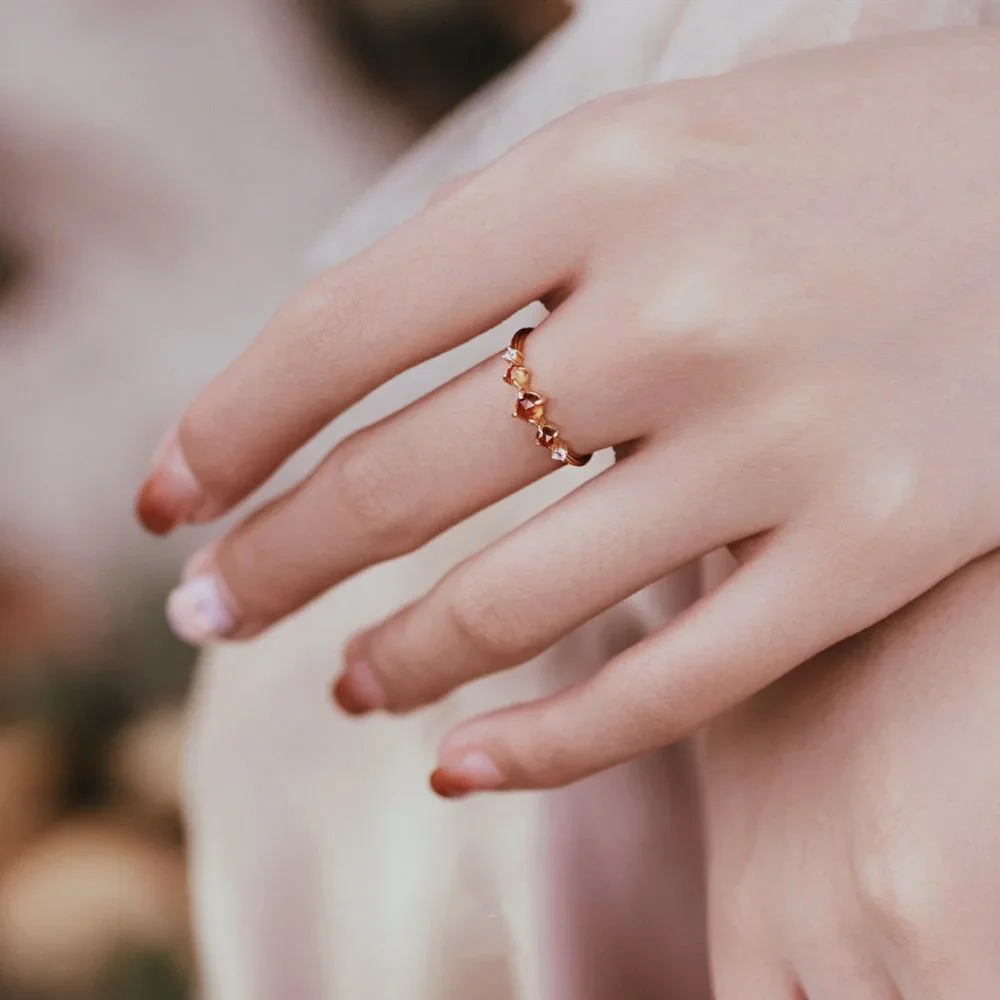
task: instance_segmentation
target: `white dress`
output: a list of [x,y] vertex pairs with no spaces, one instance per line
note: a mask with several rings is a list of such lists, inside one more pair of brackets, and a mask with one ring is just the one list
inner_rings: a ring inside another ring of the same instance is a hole
[[[208,998],[218,1000],[616,1000],[621,997],[702,1000],[708,996],[704,970],[696,800],[683,746],[552,794],[485,797],[458,804],[435,801],[424,785],[438,739],[454,721],[490,707],[534,696],[602,664],[613,650],[691,601],[700,591],[699,569],[693,566],[590,625],[526,668],[470,687],[410,719],[348,720],[331,710],[325,694],[347,636],[426,590],[454,562],[527,517],[580,479],[562,473],[460,526],[418,553],[360,576],[250,646],[223,648],[210,655],[202,673],[188,773],[197,922]],[[1000,0],[588,0],[560,33],[435,130],[341,220],[319,249],[317,267],[342,259],[423,206],[433,189],[451,177],[487,163],[523,136],[590,97],[639,84],[716,73],[780,52],[904,31],[1000,22]],[[397,379],[339,422],[340,433],[368,423],[502,345],[506,331],[497,331]]]

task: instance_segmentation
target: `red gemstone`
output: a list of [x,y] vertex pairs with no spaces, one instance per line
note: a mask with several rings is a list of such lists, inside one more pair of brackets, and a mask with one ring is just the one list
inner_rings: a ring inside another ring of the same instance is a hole
[[538,426],[536,433],[536,438],[539,443],[547,448],[553,445],[559,436],[559,431],[553,426],[546,424],[542,424]]
[[531,422],[541,418],[543,413],[544,399],[541,395],[531,391],[520,392],[515,411],[518,417],[526,421]]

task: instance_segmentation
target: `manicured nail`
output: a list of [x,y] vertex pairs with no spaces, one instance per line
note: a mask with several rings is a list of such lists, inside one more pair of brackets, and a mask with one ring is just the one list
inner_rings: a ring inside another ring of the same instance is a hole
[[385,703],[384,693],[371,667],[366,661],[348,656],[348,662],[344,671],[334,686],[333,693],[337,702],[343,710],[353,715],[362,715],[383,707]]
[[195,522],[206,518],[208,507],[203,491],[185,459],[177,440],[175,431],[170,431],[158,450],[152,471],[140,489],[136,503],[136,512],[140,521],[150,532],[160,535],[167,534],[181,522]]
[[212,574],[201,574],[183,583],[170,594],[167,604],[167,617],[172,629],[179,638],[194,645],[202,645],[215,639],[224,638],[236,629],[236,618],[229,606],[222,587],[217,577]]
[[442,764],[431,774],[430,781],[432,789],[440,796],[451,799],[463,797],[476,792],[493,791],[503,787],[504,780],[498,768],[488,755],[481,751],[469,751],[454,764]]

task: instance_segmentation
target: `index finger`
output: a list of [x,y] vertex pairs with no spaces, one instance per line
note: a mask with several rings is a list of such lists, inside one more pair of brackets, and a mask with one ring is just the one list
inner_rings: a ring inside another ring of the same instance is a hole
[[541,182],[531,139],[442,200],[435,203],[365,251],[323,275],[285,303],[257,339],[197,397],[168,438],[139,496],[138,515],[149,529],[163,534],[182,522],[203,522],[217,517],[257,488],[295,451],[344,410],[395,375],[452,348],[502,321],[530,302],[568,288],[577,270],[571,233],[576,213],[572,206],[562,208],[552,189]]

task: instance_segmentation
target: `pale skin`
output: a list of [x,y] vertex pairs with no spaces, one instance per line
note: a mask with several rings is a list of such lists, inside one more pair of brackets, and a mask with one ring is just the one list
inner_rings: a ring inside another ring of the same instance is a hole
[[[154,531],[215,518],[252,492],[297,448],[353,402],[392,376],[483,331],[532,301],[544,300],[552,314],[529,339],[528,364],[577,452],[616,447],[617,465],[448,574],[426,597],[352,641],[338,696],[353,711],[414,709],[477,677],[522,663],[593,616],[701,555],[728,545],[742,563],[732,577],[669,626],[615,658],[596,676],[549,699],[465,722],[442,742],[436,786],[446,794],[561,785],[688,735],[833,646],[888,617],[1000,543],[1000,356],[1000,34],[971,31],[922,35],[787,57],[722,77],[617,94],[578,110],[447,192],[425,212],[292,298],[246,353],[201,394],[169,437],[140,499],[140,513]],[[510,389],[499,382],[495,361],[474,370],[337,447],[308,479],[203,552],[170,604],[176,627],[195,641],[254,635],[366,565],[412,550],[451,525],[552,470],[553,462],[510,417]],[[705,770],[713,809],[737,818],[711,828],[714,893],[731,891],[726,879],[779,879],[778,862],[717,863],[750,850],[736,832],[761,826],[755,790],[773,775],[727,746],[780,744],[788,724],[751,708],[711,729]],[[721,927],[716,962],[722,997],[837,997],[835,970],[801,971],[785,936],[751,943]],[[780,789],[771,823],[790,851],[818,809],[833,809],[835,828],[854,820],[829,804],[856,773],[839,760],[810,782]],[[945,995],[894,969],[880,951],[868,996],[920,999]],[[851,961],[869,963],[868,930],[849,907],[837,907]],[[743,992],[721,957],[748,954],[760,972],[758,994]],[[793,923],[803,902],[792,893],[767,900],[777,920]],[[852,890],[818,869],[815,901]],[[809,745],[811,720],[805,712],[797,746]]]
[[885,622],[827,652],[712,724],[703,738],[701,767],[705,792],[709,866],[710,939],[716,998],[720,1000],[966,1000],[995,997],[1000,973],[1000,775],[996,716],[1000,705],[1000,616],[996,611],[1000,555],[992,555],[968,567]]

